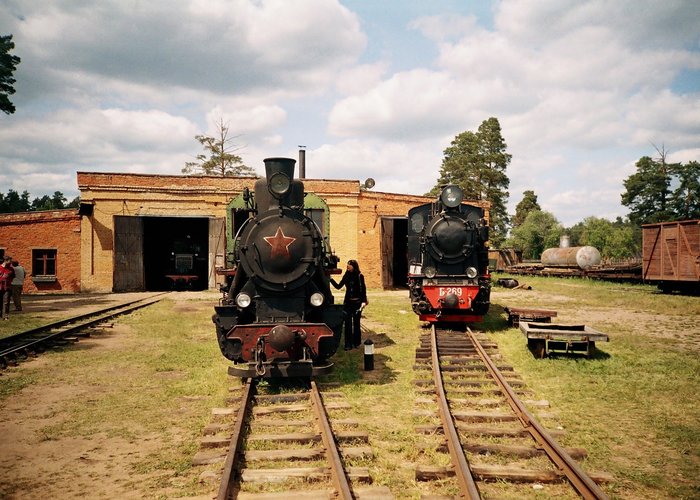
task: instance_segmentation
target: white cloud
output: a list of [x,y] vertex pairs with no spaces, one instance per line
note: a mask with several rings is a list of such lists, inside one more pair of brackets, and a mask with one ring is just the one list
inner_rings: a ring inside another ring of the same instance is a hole
[[[589,215],[626,214],[618,196],[638,157],[655,153],[652,144],[664,144],[679,161],[697,160],[700,137],[700,94],[691,79],[700,69],[700,2],[526,0],[493,2],[493,23],[485,26],[476,15],[448,13],[426,3],[407,11],[431,13],[386,31],[404,38],[388,47],[369,37],[394,19],[362,18],[336,0],[156,0],[145,2],[52,0],[42,3],[6,0],[0,8],[0,24],[12,34],[22,61],[17,71],[16,115],[0,118],[0,161],[4,169],[0,182],[34,192],[52,185],[41,180],[42,173],[56,183],[74,183],[74,170],[106,170],[175,174],[202,149],[193,136],[214,133],[219,118],[228,122],[246,164],[261,172],[263,157],[297,155],[297,144],[306,144],[308,177],[377,179],[376,190],[421,194],[431,188],[438,176],[443,151],[458,133],[475,129],[490,116],[498,117],[513,160],[508,170],[513,209],[525,189],[534,189],[541,204],[569,225]],[[683,93],[673,88],[680,80],[688,86]]]

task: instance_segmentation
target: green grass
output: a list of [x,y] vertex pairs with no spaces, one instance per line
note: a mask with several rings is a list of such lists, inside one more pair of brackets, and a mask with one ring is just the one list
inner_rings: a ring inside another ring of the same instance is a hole
[[[533,290],[493,288],[491,312],[480,326],[498,346],[504,362],[512,365],[538,399],[547,399],[566,433],[562,444],[587,449],[584,469],[612,474],[614,479],[603,488],[613,498],[698,498],[700,494],[700,407],[698,400],[700,373],[700,298],[660,295],[653,287],[566,279],[517,277]],[[36,360],[5,371],[0,379],[0,405],[28,391],[55,393],[55,403],[47,406],[40,437],[59,445],[72,439],[91,439],[98,443],[147,443],[142,452],[125,458],[130,477],[117,483],[115,492],[132,490],[149,499],[208,494],[212,488],[198,480],[202,469],[189,467],[205,425],[211,422],[210,409],[225,404],[228,386],[238,385],[226,375],[227,363],[218,350],[210,317],[217,295],[206,292],[189,300],[167,300],[120,319],[117,327],[97,335],[112,338],[107,347],[91,340],[70,348],[44,354]],[[336,382],[352,410],[333,413],[333,418],[355,418],[369,434],[375,458],[356,460],[348,464],[369,467],[376,484],[387,485],[398,498],[418,498],[425,488],[414,480],[415,465],[445,458],[419,446],[439,439],[416,435],[413,428],[424,420],[413,417],[416,394],[414,388],[414,355],[423,329],[410,308],[407,292],[370,291],[364,322],[375,345],[375,371],[363,371],[363,349],[337,352],[334,372],[321,381]],[[534,359],[520,330],[508,327],[503,307],[537,307],[557,310],[556,323],[584,323],[611,336],[592,359],[561,356],[545,359]],[[0,473],[0,496],[33,481],[10,470]],[[63,475],[52,476],[52,482],[72,481],[69,467]],[[453,481],[445,481],[439,493],[455,494]]]
[[[698,400],[700,365],[700,330],[695,319],[700,316],[700,298],[659,294],[653,287],[578,280],[527,278],[526,282],[534,287],[532,292],[495,289],[492,299],[497,305],[524,305],[558,309],[557,323],[566,323],[568,317],[593,318],[592,326],[609,334],[610,342],[597,344],[598,351],[592,359],[561,356],[536,360],[524,346],[524,337],[519,329],[500,329],[491,324],[492,338],[497,341],[502,352],[540,397],[549,399],[568,432],[566,445],[585,447],[590,452],[585,467],[612,473],[616,480],[606,487],[609,493],[624,498],[696,498],[700,490],[698,475],[700,471],[700,407]],[[575,298],[572,302],[561,300],[562,295]],[[552,308],[550,298],[559,303]]]

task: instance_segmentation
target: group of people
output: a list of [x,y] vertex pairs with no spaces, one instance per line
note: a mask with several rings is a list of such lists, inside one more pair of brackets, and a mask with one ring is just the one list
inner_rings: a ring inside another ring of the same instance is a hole
[[345,288],[344,306],[345,316],[344,330],[345,342],[344,347],[346,351],[359,347],[361,343],[360,319],[363,308],[368,304],[365,282],[357,261],[352,259],[347,262],[346,272],[339,283],[332,279],[330,280],[332,285],[337,289]]
[[9,320],[10,302],[14,302],[15,311],[22,311],[21,297],[25,276],[25,269],[21,266],[17,260],[13,260],[10,256],[5,256],[0,267],[0,305],[3,320]]

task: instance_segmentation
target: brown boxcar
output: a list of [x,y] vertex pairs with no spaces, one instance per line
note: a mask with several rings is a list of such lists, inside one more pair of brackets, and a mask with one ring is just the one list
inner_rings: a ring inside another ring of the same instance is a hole
[[680,290],[678,291],[700,292],[700,220],[686,220],[643,225],[643,278],[645,282],[656,283],[661,290],[666,291]]

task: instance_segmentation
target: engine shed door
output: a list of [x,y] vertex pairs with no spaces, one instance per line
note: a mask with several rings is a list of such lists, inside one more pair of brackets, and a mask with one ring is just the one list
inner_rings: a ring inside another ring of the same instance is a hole
[[143,218],[134,216],[114,216],[114,257],[113,280],[113,291],[117,292],[134,291],[143,291],[145,287],[143,252]]
[[381,217],[381,231],[382,287],[386,289],[403,288],[407,286],[407,275],[408,271],[407,254],[407,234],[408,222],[406,217]]
[[208,250],[209,269],[208,282],[208,289],[215,289],[224,282],[223,276],[216,275],[216,268],[223,269],[226,264],[226,237],[225,218],[209,218],[208,239],[209,239]]

